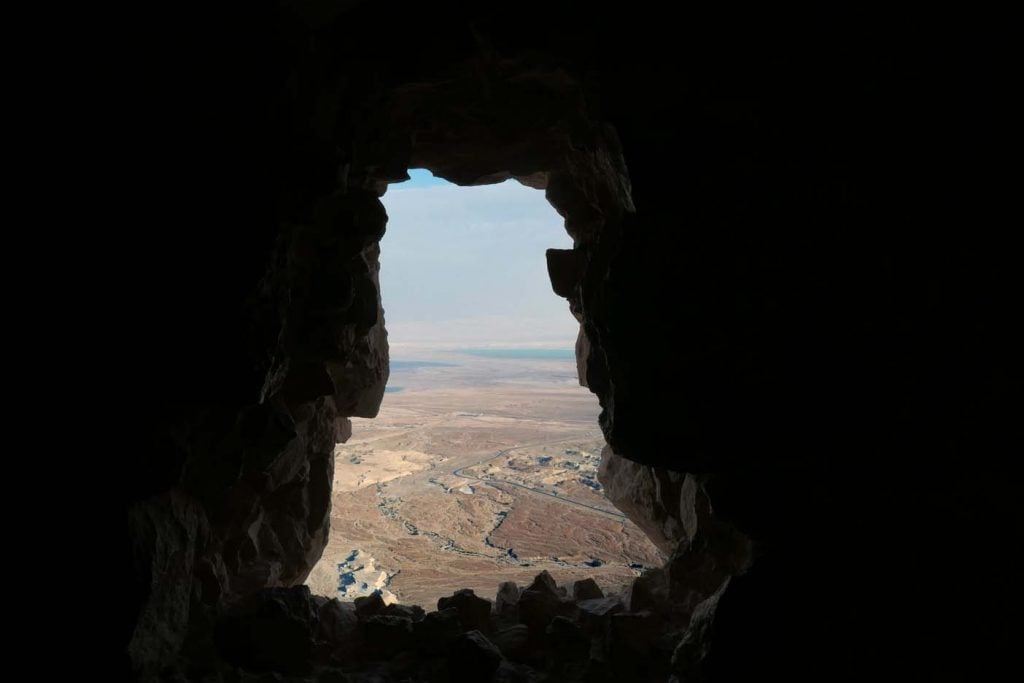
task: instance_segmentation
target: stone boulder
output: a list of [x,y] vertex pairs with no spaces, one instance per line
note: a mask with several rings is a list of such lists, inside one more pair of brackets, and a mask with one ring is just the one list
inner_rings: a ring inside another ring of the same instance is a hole
[[383,615],[404,617],[414,622],[419,621],[425,618],[425,610],[421,607],[417,605],[408,605],[393,603],[385,606],[380,613]]
[[407,650],[411,649],[414,643],[413,634],[413,621],[408,617],[380,614],[376,614],[368,618],[361,624],[365,641],[369,649],[386,657],[390,657]]
[[603,486],[606,497],[633,522],[644,531],[665,555],[671,554],[679,543],[695,532],[695,518],[692,508],[696,482],[691,475],[645,465],[629,460],[615,453],[609,445],[603,449],[598,479]]
[[577,601],[588,600],[592,599],[603,598],[604,594],[594,579],[588,578],[573,582],[572,595],[573,599]]
[[348,640],[356,629],[358,622],[354,605],[350,603],[344,603],[336,599],[322,601],[319,607],[318,614],[319,628],[317,634],[318,639],[336,644]]
[[448,597],[443,597],[438,600],[438,610],[444,610],[450,608],[455,609],[463,626],[467,630],[473,630],[486,631],[490,630],[490,618],[492,605],[490,601],[476,596],[472,589],[463,589]]
[[610,621],[611,616],[625,610],[623,603],[618,597],[614,596],[578,601],[579,621],[584,630],[589,633],[602,632]]
[[247,598],[227,612],[215,625],[215,642],[218,652],[225,660],[243,668],[258,671],[272,671],[298,675],[308,674],[311,670],[315,641],[319,630],[317,605],[305,585],[292,588],[266,589]]
[[546,635],[545,648],[554,662],[573,661],[583,661],[588,658],[590,647],[590,640],[578,624],[563,616],[555,616],[545,630]]
[[622,612],[611,615],[609,634],[609,662],[615,675],[624,680],[647,680],[662,677],[667,673],[667,662],[658,657],[659,643],[666,635],[663,628],[663,622],[649,611],[642,612]]
[[386,606],[384,599],[380,592],[375,592],[368,596],[362,596],[355,599],[353,603],[355,607],[355,612],[357,616],[361,621],[370,617],[383,611]]
[[438,611],[427,613],[422,620],[413,623],[413,631],[417,649],[427,657],[441,656],[465,630],[462,625],[458,612],[454,607]]
[[521,592],[518,603],[519,619],[524,624],[535,634],[542,633],[548,624],[558,613],[562,603],[562,594],[554,580],[546,570],[540,573],[528,587]]
[[515,661],[523,661],[529,658],[530,648],[529,628],[523,624],[517,624],[508,628],[497,631],[490,639],[499,649],[506,658]]
[[495,601],[494,610],[499,617],[511,619],[515,619],[518,612],[518,604],[520,596],[520,590],[516,583],[510,581],[508,582],[502,582],[499,586]]
[[498,648],[481,633],[472,629],[455,640],[450,649],[448,659],[450,680],[462,683],[474,683],[490,680],[502,661],[502,655]]

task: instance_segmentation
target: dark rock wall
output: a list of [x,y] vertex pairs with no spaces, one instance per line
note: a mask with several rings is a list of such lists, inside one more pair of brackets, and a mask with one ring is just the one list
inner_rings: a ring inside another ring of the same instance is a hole
[[144,293],[146,305],[124,314],[125,332],[116,338],[127,366],[124,395],[133,397],[120,439],[131,445],[124,467],[130,563],[127,569],[130,667],[137,673],[155,673],[174,659],[192,631],[203,631],[223,608],[263,588],[292,586],[304,581],[327,541],[334,444],[351,434],[347,416],[375,416],[388,377],[387,344],[377,278],[379,247],[387,216],[375,193],[344,187],[333,117],[337,109],[324,85],[340,77],[316,49],[289,43],[306,29],[288,26],[288,15],[254,9],[222,24],[195,24],[187,17],[161,50],[158,77],[139,87],[137,108],[161,126],[150,152],[160,160],[138,160],[141,168],[152,169],[143,197],[153,197],[137,215],[150,217],[139,227],[152,235],[125,257],[130,287]]
[[[660,5],[631,5],[606,12],[554,3],[513,8],[451,4],[397,8],[357,2],[283,3],[164,16],[119,71],[132,98],[124,130],[139,142],[127,157],[122,212],[129,219],[116,259],[115,287],[143,295],[144,304],[120,307],[111,352],[124,368],[118,428],[131,560],[116,578],[127,586],[126,638],[134,671],[158,671],[224,610],[263,588],[300,584],[327,537],[333,442],[348,435],[347,416],[374,416],[387,378],[387,346],[377,282],[377,245],[387,220],[378,198],[386,182],[421,164],[462,185],[514,178],[545,190],[577,246],[548,256],[553,285],[580,322],[579,377],[602,401],[601,425],[619,464],[666,486],[638,495],[673,559],[662,573],[637,584],[637,603],[677,605],[691,629],[677,642],[652,645],[641,635],[656,622],[632,609],[607,636],[623,643],[613,667],[619,673],[659,652],[686,681],[701,670],[714,680],[745,680],[753,674],[832,680],[878,672],[956,680],[989,668],[1008,639],[1010,571],[1001,557],[1018,507],[1006,463],[1013,311],[1010,254],[993,235],[998,189],[990,154],[985,53],[954,39],[965,19],[835,8],[811,13],[688,6],[670,19]],[[490,663],[488,649],[467,640],[464,648]]]

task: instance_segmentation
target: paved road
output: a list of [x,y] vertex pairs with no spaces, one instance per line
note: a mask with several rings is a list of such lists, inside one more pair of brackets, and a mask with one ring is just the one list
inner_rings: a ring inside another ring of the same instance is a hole
[[499,483],[520,488],[529,492],[550,497],[564,504],[577,506],[600,513],[621,521],[626,521],[625,515],[611,511],[547,492],[543,490],[506,480],[498,479],[483,479],[469,475],[463,474],[463,470],[470,467],[475,467],[495,459],[502,457],[515,450],[564,443],[572,439],[561,439],[559,440],[518,446],[502,450],[496,454],[471,464],[451,470],[451,474],[461,478],[486,484]]

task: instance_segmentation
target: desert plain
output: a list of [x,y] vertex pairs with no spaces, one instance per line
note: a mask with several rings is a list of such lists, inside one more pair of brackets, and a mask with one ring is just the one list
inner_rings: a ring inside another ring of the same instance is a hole
[[596,397],[578,385],[572,352],[549,349],[424,349],[393,348],[391,375],[379,414],[373,419],[353,419],[352,438],[336,447],[330,535],[325,551],[306,582],[314,593],[348,600],[380,590],[387,600],[433,608],[438,599],[464,587],[492,600],[501,581],[516,581],[521,587],[545,569],[561,584],[591,576],[607,594],[619,592],[644,569],[663,563],[658,549],[605,498],[596,474],[604,441],[597,423],[599,407]]

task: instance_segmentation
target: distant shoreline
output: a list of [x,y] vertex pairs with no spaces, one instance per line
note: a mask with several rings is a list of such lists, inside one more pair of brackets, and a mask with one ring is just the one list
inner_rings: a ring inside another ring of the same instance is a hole
[[490,358],[517,359],[549,359],[566,360],[575,358],[575,351],[571,349],[523,347],[519,348],[476,348],[454,349],[453,352],[466,355]]

